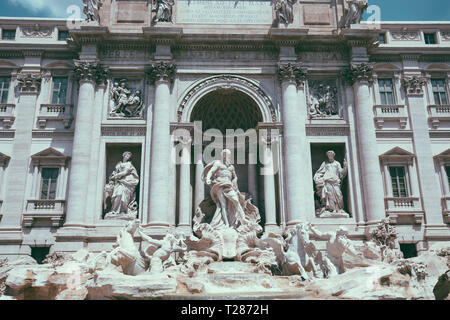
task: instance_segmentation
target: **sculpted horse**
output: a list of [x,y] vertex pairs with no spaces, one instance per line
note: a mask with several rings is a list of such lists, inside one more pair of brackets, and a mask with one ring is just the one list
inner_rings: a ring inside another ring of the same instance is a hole
[[292,229],[288,231],[288,236],[286,240],[288,244],[288,248],[284,255],[282,266],[283,266],[283,274],[288,275],[300,275],[305,280],[311,279],[307,272],[312,272],[314,277],[318,277],[320,270],[320,264],[318,263],[321,259],[321,253],[316,249],[314,244],[309,238],[310,225],[302,223],[297,225]]

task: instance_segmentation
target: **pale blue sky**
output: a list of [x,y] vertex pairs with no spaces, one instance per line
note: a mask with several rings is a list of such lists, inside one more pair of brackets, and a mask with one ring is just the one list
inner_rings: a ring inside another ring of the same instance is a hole
[[[381,9],[381,20],[386,21],[450,21],[450,0],[369,0],[369,5],[378,5]],[[67,17],[71,14],[67,12],[67,8],[71,5],[76,5],[82,8],[82,0],[0,0],[0,16],[21,17],[58,17],[60,18]]]

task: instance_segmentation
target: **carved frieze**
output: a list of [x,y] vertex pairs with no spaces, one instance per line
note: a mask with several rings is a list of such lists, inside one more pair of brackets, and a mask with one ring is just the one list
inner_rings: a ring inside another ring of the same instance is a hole
[[54,27],[40,26],[37,23],[36,25],[30,26],[25,26],[21,27],[21,30],[24,37],[39,38],[48,38],[52,36],[53,31]]
[[139,127],[135,126],[131,127],[130,126],[124,127],[116,127],[118,126],[111,127],[107,126],[109,127],[103,127],[101,128],[101,132],[102,136],[145,136],[147,128],[145,126]]
[[399,31],[391,31],[391,35],[394,40],[405,41],[416,41],[420,40],[420,32],[416,30],[409,30],[406,28],[403,29]]
[[175,75],[176,65],[172,63],[164,62],[157,62],[152,64],[149,73],[149,79],[151,84],[153,84],[159,81],[162,81],[171,83],[173,80]]
[[315,126],[307,125],[306,128],[306,132],[307,136],[348,136],[349,134],[349,126],[347,125],[341,125],[331,124],[333,125],[319,126]]
[[413,77],[406,77],[402,79],[402,84],[404,88],[407,95],[423,95],[423,88],[427,83],[427,79],[416,76],[411,76]]
[[372,80],[373,70],[373,64],[362,63],[360,64],[352,64],[351,67],[343,72],[343,76],[348,82],[352,84],[356,82],[365,82],[370,81]]
[[281,83],[285,82],[294,83],[299,87],[303,87],[306,79],[307,69],[303,67],[302,68],[300,63],[279,63],[277,72],[278,78]]
[[341,118],[342,114],[339,106],[338,97],[338,92],[336,84],[336,81],[313,81],[308,81],[308,113],[309,117],[313,119],[334,118]]

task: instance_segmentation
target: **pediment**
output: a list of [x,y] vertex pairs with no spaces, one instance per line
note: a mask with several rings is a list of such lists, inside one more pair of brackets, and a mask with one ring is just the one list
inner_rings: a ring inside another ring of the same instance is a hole
[[384,161],[404,161],[411,162],[415,157],[416,156],[412,153],[399,147],[396,147],[380,155],[380,159]]
[[31,156],[32,159],[57,159],[64,160],[68,158],[66,155],[51,147],[50,147]]
[[438,158],[436,159],[447,162],[450,162],[450,149],[448,149],[439,154],[434,157],[434,158]]

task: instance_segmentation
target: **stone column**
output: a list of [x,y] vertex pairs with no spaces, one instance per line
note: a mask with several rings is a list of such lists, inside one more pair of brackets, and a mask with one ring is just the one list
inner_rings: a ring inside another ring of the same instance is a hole
[[190,233],[191,231],[192,204],[191,197],[190,171],[191,153],[191,148],[192,138],[188,136],[181,136],[176,138],[182,146],[181,153],[180,169],[179,190],[179,220],[178,227],[182,230]]
[[279,231],[276,219],[276,202],[275,179],[275,170],[273,152],[272,147],[274,143],[277,143],[278,137],[269,134],[268,136],[262,137],[263,143],[262,148],[264,148],[263,153],[263,165],[261,174],[263,175],[264,179],[264,194],[265,216],[265,229],[266,233]]
[[306,220],[314,213],[309,211],[309,209],[313,210],[308,202],[313,202],[313,188],[309,178],[312,173],[307,171],[308,166],[304,164],[311,160],[306,156],[308,153],[308,145],[306,141],[306,101],[304,89],[304,84],[306,76],[306,70],[297,63],[280,64],[278,67],[278,76],[281,83],[282,95],[282,118],[284,126],[284,135],[283,152],[285,180],[286,200],[286,220],[287,226],[293,225]]
[[447,173],[445,169],[445,162],[443,161],[439,161],[440,166],[441,174],[443,181],[443,186],[444,196],[450,196],[450,192],[449,187]]
[[79,60],[75,62],[75,76],[80,84],[77,111],[76,115],[70,175],[69,179],[67,203],[66,220],[64,227],[84,227],[87,221],[86,212],[89,208],[87,206],[89,185],[90,183],[90,173],[91,157],[93,117],[95,91],[95,87],[98,75],[102,69],[99,65],[97,61],[83,61]]
[[249,193],[252,197],[252,201],[254,205],[258,206],[258,187],[257,164],[252,162],[257,159],[256,155],[252,153],[249,153],[248,172],[248,191]]
[[152,139],[151,150],[149,200],[148,225],[153,226],[170,227],[169,204],[169,188],[168,177],[169,167],[171,159],[170,154],[170,145],[171,141],[170,134],[170,87],[175,71],[175,65],[164,62],[160,62],[151,66],[150,77],[151,81],[155,86],[155,100],[153,114]]
[[17,77],[18,90],[20,95],[19,101],[16,107],[15,133],[12,152],[8,170],[7,180],[5,184],[4,202],[2,208],[3,216],[0,227],[2,229],[7,229],[11,232],[20,232],[21,228],[21,220],[25,202],[27,196],[26,191],[26,185],[29,169],[32,138],[32,131],[34,127],[35,115],[37,104],[37,99],[40,92],[43,74],[38,72],[21,72]]
[[373,103],[369,88],[369,82],[372,76],[373,67],[365,63],[353,64],[346,74],[347,80],[353,83],[355,99],[356,122],[361,174],[362,180],[363,197],[366,215],[366,222],[369,224],[375,224],[386,217],[384,201],[384,194],[382,176],[377,149],[376,132],[373,115]]
[[86,211],[88,225],[93,225],[100,216],[101,218],[101,212],[98,211],[98,203],[102,201],[102,196],[98,189],[99,167],[99,152],[100,148],[101,132],[102,110],[103,112],[104,97],[106,86],[108,73],[104,69],[104,74],[97,79],[99,84],[95,93],[94,105],[91,112],[92,125],[91,148],[90,155],[89,181],[88,192],[88,203]]
[[203,156],[202,152],[199,152],[195,154],[195,181],[194,202],[194,210],[196,210],[205,197],[205,185],[202,179],[203,170],[204,170]]
[[405,90],[410,118],[410,123],[414,136],[413,140],[415,152],[417,159],[417,165],[419,182],[421,186],[421,191],[423,206],[425,211],[427,227],[433,227],[444,225],[441,204],[441,194],[435,189],[439,184],[438,178],[435,174],[435,165],[433,157],[433,152],[431,148],[431,141],[429,133],[427,106],[425,101],[423,88],[427,83],[426,79],[416,76],[411,76],[402,78],[403,86]]

